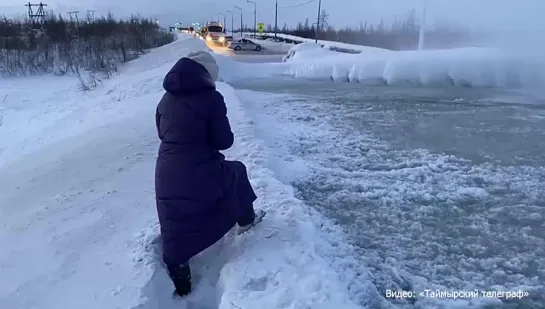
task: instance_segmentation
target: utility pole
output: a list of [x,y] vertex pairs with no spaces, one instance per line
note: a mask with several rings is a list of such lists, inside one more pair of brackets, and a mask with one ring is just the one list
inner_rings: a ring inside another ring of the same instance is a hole
[[256,12],[256,2],[249,0],[247,0],[247,3],[252,3],[254,6],[254,28],[253,30],[254,34],[254,38],[256,38],[257,27]]
[[317,24],[315,38],[315,43],[318,43],[318,37],[320,26],[320,20],[321,8],[321,4],[322,0],[319,0],[318,12],[317,19]]
[[274,34],[275,39],[277,39],[278,25],[278,0],[276,0],[275,5],[275,36]]
[[[33,24],[35,27],[37,23],[43,23],[45,18],[45,12],[44,7],[48,5],[46,4],[41,2],[38,4],[33,4],[29,2],[28,3],[24,5],[28,7],[28,17],[29,19]],[[36,12],[33,11],[33,7],[38,7]]]
[[81,11],[72,11],[67,13],[68,15],[69,13],[70,19],[71,21],[76,23],[77,24],[79,23],[78,16],[77,14]]
[[95,11],[93,10],[87,10],[87,17],[88,23],[90,23],[94,21],[94,15]]
[[229,10],[230,11],[226,11],[231,14],[231,35],[235,34],[234,33],[233,30],[234,32],[234,14],[233,12]]
[[234,7],[240,10],[240,25],[241,39],[243,36],[243,13],[242,8],[241,8],[237,6]]

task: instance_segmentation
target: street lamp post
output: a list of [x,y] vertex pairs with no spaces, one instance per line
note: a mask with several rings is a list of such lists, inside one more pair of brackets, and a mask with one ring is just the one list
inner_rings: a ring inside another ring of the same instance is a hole
[[276,41],[277,38],[278,26],[278,0],[276,0],[275,3],[275,37],[274,35]]
[[222,13],[218,13],[218,14],[223,16],[223,30],[224,34],[226,32],[225,29],[226,19],[226,15]]
[[234,31],[233,33],[234,27],[234,14],[233,12],[229,10],[230,11],[226,11],[231,14],[231,35],[233,35]]
[[254,39],[256,36],[257,25],[256,16],[256,2],[249,0],[247,0],[247,3],[252,3],[254,6]]
[[243,18],[242,14],[243,14],[242,8],[241,8],[237,6],[235,6],[235,8],[240,10],[240,27],[241,37],[243,37]]

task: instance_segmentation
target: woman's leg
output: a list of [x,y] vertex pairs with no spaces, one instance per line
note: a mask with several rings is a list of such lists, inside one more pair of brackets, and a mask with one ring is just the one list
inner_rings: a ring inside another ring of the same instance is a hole
[[188,263],[185,263],[181,265],[167,265],[168,274],[172,281],[175,287],[175,291],[177,295],[182,296],[182,297],[187,295],[192,292],[191,277],[191,272]]
[[238,218],[237,222],[239,226],[244,226],[253,223],[255,217],[255,213],[253,203],[257,198],[249,180],[246,167],[242,162],[236,161],[230,161],[236,174],[236,196],[238,212]]

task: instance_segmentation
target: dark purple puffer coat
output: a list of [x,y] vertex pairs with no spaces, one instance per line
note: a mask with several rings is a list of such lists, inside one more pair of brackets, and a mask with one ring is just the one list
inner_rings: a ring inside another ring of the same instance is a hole
[[253,220],[253,206],[256,196],[248,180],[245,165],[237,161],[226,161],[220,150],[225,150],[233,146],[234,138],[227,115],[227,109],[223,97],[215,88],[215,83],[204,66],[188,58],[181,58],[164,78],[163,86],[166,92],[158,105],[156,113],[156,122],[158,134],[161,141],[156,167],[155,182],[157,209],[161,228],[164,262],[168,265],[178,265],[182,264],[220,239],[238,222],[245,225]]

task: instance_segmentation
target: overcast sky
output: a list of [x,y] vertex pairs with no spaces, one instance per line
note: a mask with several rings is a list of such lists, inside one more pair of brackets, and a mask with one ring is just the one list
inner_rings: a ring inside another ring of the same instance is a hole
[[[545,29],[545,19],[542,15],[545,11],[545,0],[322,0],[322,7],[329,13],[329,24],[339,27],[354,26],[365,21],[377,24],[381,18],[389,21],[396,17],[400,17],[413,8],[420,11],[425,2],[428,9],[428,22],[432,24],[438,21],[452,22],[475,28],[503,30]],[[64,14],[72,10],[97,10],[97,15],[111,10],[117,16],[139,13],[146,16],[154,15],[165,27],[177,21],[189,22],[212,18],[214,14],[223,13],[232,9],[235,13],[235,25],[240,22],[239,11],[233,7],[238,4],[243,10],[244,23],[249,25],[253,24],[253,5],[242,0],[97,0],[52,0],[43,2],[49,4],[48,8]],[[294,25],[308,17],[311,23],[315,21],[319,0],[279,0],[279,25]],[[255,0],[257,4],[257,21],[274,25],[274,0]],[[0,13],[9,14],[16,12],[25,13],[24,1],[8,0],[0,0]],[[230,15],[227,15],[227,26],[230,27]],[[311,1],[310,3],[298,6],[296,5]]]

